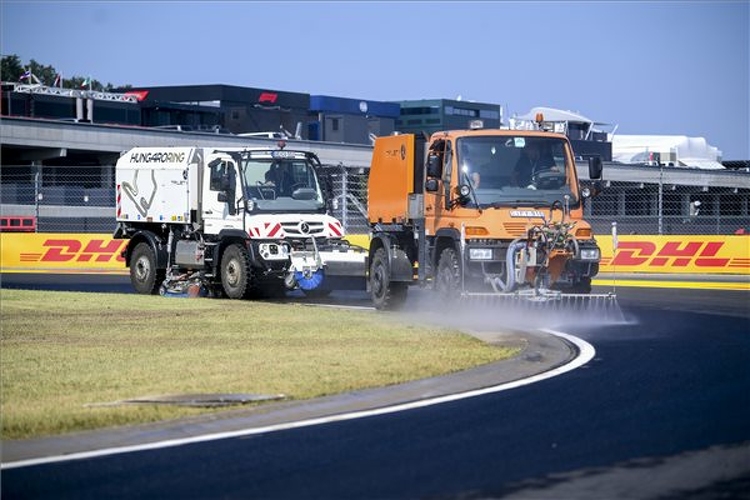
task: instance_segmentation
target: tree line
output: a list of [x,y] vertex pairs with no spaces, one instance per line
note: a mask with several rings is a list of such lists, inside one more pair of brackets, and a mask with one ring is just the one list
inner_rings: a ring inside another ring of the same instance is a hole
[[99,81],[88,76],[73,75],[68,77],[59,72],[51,65],[44,65],[32,59],[26,64],[22,64],[21,59],[16,55],[2,56],[0,63],[0,77],[3,82],[17,82],[33,84],[38,83],[48,86],[79,89],[88,89],[107,92],[117,89],[127,89],[132,88],[131,84],[115,86],[111,83],[103,84]]

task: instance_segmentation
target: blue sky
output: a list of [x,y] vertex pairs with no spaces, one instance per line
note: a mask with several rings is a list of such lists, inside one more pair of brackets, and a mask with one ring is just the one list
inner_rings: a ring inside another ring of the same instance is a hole
[[702,136],[723,152],[724,159],[750,159],[750,0],[722,1],[628,1],[372,2],[291,2],[69,1],[0,0],[0,52],[54,66],[66,76],[90,76],[104,83],[144,86],[216,83],[383,101],[435,98],[454,98],[502,104],[509,113],[524,114],[536,105],[577,111],[596,121],[619,124],[618,133]]

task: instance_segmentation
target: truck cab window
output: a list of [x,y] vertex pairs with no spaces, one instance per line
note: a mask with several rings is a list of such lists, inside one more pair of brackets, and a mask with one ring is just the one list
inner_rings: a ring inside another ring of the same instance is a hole
[[234,165],[232,162],[220,161],[216,160],[209,165],[210,171],[210,189],[213,191],[225,191],[230,189],[233,179],[234,181],[235,175]]

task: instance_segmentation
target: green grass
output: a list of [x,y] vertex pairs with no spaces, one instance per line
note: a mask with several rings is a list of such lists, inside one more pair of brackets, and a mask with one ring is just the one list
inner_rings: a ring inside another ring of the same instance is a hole
[[384,386],[461,370],[514,356],[517,349],[493,347],[455,330],[412,324],[397,316],[382,313],[264,302],[209,299],[180,299],[151,296],[15,290],[0,289],[0,438],[19,439],[120,425],[159,421],[221,410],[152,405],[98,405],[147,396],[206,393],[284,394],[288,399],[306,399],[376,386]]

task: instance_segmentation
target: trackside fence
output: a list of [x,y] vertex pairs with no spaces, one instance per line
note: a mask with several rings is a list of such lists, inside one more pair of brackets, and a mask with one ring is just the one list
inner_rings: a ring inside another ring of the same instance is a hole
[[[693,174],[681,172],[682,183],[665,182],[660,179],[650,182],[630,181],[604,182],[602,192],[587,204],[584,211],[586,219],[591,222],[596,234],[609,234],[613,222],[617,222],[619,234],[658,235],[675,235],[679,234],[712,235],[744,234],[750,232],[750,189],[728,185],[716,187],[704,183],[705,172],[698,170]],[[2,166],[0,185],[0,213],[3,217],[34,218],[34,232],[108,233],[114,231],[115,196],[114,167],[63,167],[35,169],[27,166]],[[339,166],[323,166],[322,175],[333,198],[333,215],[340,219],[349,234],[366,234],[370,231],[367,216],[367,187],[368,169]]]

